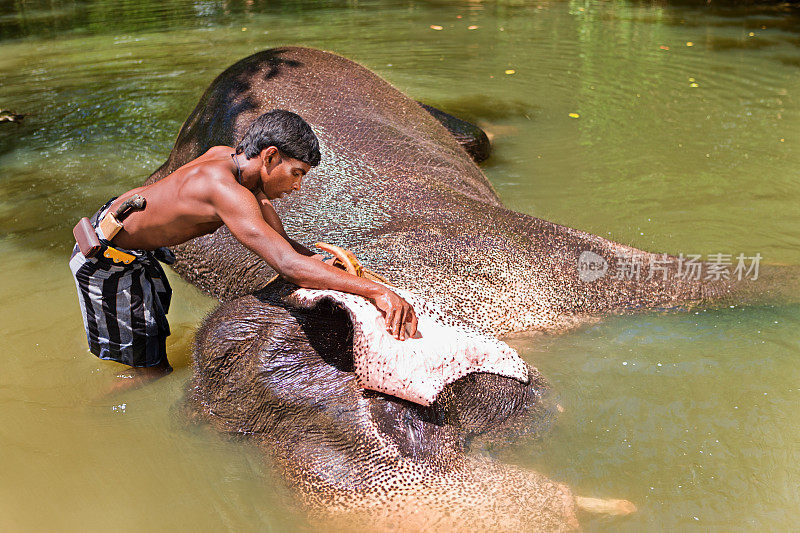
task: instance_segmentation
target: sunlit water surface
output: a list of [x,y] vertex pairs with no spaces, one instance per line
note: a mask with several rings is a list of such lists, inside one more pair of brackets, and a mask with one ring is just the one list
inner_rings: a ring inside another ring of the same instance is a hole
[[[67,260],[73,223],[111,196],[137,185],[165,160],[180,126],[209,82],[229,64],[257,50],[294,43],[332,50],[363,63],[413,97],[480,123],[495,136],[495,154],[483,167],[509,207],[649,250],[676,253],[761,253],[765,261],[799,265],[800,55],[797,18],[792,11],[696,9],[617,2],[516,2],[490,6],[477,2],[235,4],[214,2],[4,2],[0,22],[0,107],[30,114],[22,125],[0,123],[0,332],[4,354],[0,380],[0,531],[279,531],[308,528],[307,521],[259,451],[186,422],[182,409],[194,329],[215,303],[171,274],[175,292],[169,348],[175,373],[149,387],[110,398],[102,395],[122,368],[88,354]],[[795,305],[611,318],[562,336],[521,336],[509,341],[548,377],[566,409],[553,431],[540,441],[484,450],[504,461],[530,466],[571,485],[581,494],[631,499],[640,511],[628,520],[587,523],[589,530],[791,530],[800,519],[800,373],[798,369],[800,308]]]

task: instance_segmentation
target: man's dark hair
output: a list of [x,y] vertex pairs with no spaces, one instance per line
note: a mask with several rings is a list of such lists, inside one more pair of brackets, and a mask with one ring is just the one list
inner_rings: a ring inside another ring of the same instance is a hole
[[274,146],[281,152],[287,156],[305,163],[311,166],[317,166],[321,158],[318,140],[308,123],[300,116],[290,111],[275,109],[261,115],[253,121],[236,148],[236,154],[244,153],[248,159],[258,156],[263,149]]

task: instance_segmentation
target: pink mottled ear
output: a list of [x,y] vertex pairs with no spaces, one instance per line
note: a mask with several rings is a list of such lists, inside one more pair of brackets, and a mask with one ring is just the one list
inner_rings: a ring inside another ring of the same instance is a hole
[[347,311],[353,325],[353,346],[354,368],[361,386],[423,405],[430,405],[447,384],[473,372],[492,373],[519,380],[525,384],[528,380],[528,367],[515,351],[505,343],[471,328],[459,320],[408,291],[391,287],[396,292],[413,306],[418,318],[417,335],[402,341],[396,339],[386,331],[385,322],[379,310],[363,297],[331,290],[298,289],[287,297],[288,302],[303,308],[312,308],[326,299]]

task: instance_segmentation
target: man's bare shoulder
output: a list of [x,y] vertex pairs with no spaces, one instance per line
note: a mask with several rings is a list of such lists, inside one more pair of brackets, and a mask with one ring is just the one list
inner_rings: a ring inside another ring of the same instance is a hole
[[233,194],[237,195],[248,192],[236,182],[236,178],[230,167],[230,162],[215,159],[205,161],[191,167],[186,168],[180,177],[180,186],[182,190],[189,194],[210,199],[222,194],[227,195]]

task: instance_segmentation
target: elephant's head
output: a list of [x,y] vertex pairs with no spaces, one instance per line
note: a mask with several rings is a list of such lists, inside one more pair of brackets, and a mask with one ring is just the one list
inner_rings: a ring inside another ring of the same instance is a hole
[[530,367],[528,384],[492,374],[471,374],[447,386],[435,403],[427,407],[360,388],[353,372],[352,327],[345,312],[327,304],[312,311],[287,306],[284,296],[295,288],[281,281],[261,291],[223,303],[206,321],[196,337],[195,372],[189,400],[196,414],[223,432],[250,436],[270,451],[288,481],[314,513],[351,527],[368,519],[371,529],[390,529],[393,521],[404,520],[404,530],[431,528],[505,530],[525,528],[556,530],[575,528],[578,502],[568,488],[536,473],[501,465],[466,452],[483,441],[500,442],[523,435],[535,437],[548,428],[558,409],[540,372]]

